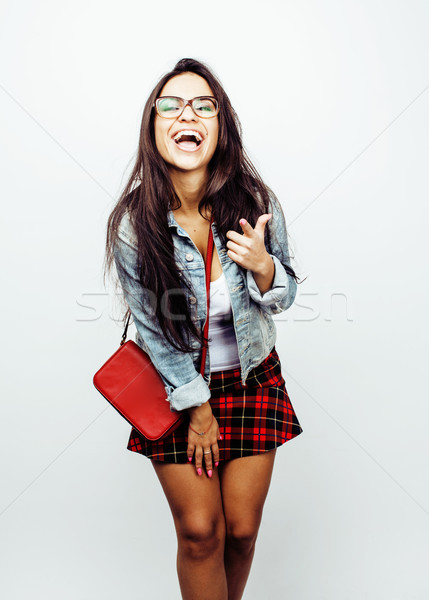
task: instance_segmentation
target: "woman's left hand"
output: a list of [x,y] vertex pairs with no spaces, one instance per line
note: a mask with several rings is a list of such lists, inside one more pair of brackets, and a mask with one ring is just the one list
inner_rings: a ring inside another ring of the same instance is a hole
[[229,257],[242,267],[251,271],[256,274],[265,272],[272,260],[265,247],[264,238],[264,234],[265,226],[272,216],[270,212],[269,214],[262,214],[258,219],[254,229],[244,218],[239,221],[244,233],[240,234],[234,231],[227,231],[226,236],[229,240],[226,244],[228,249],[227,253]]

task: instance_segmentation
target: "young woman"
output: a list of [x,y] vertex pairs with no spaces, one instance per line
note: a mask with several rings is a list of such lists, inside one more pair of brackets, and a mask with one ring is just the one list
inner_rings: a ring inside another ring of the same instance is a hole
[[[193,59],[183,59],[157,84],[148,99],[143,112],[137,159],[128,183],[108,220],[106,254],[107,271],[114,261],[125,298],[136,325],[136,342],[147,352],[163,380],[171,410],[184,412],[185,418],[179,428],[158,442],[150,442],[133,428],[126,448],[150,458],[172,511],[178,542],[177,569],[183,600],[239,600],[243,594],[255,550],[255,543],[271,478],[276,448],[303,432],[288,396],[275,346],[276,330],[272,316],[288,309],[295,299],[298,279],[290,264],[285,219],[279,202],[263,182],[243,150],[240,123],[221,84],[208,67]],[[211,271],[208,347],[204,375],[199,372],[207,303],[205,271],[209,226],[213,231],[214,246]]]

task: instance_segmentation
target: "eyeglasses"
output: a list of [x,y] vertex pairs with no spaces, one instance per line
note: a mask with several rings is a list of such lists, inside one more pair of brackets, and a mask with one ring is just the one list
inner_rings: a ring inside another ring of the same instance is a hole
[[159,116],[165,118],[178,118],[183,112],[186,106],[190,106],[196,116],[203,118],[213,118],[219,113],[219,104],[215,97],[205,96],[196,97],[188,101],[182,98],[173,96],[164,96],[156,99],[154,105]]

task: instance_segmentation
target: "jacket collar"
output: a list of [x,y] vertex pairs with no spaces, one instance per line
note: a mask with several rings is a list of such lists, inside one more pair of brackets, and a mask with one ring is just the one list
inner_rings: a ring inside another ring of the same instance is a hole
[[178,223],[176,221],[174,217],[173,212],[171,209],[169,209],[167,214],[167,218],[168,226],[171,227],[173,226],[178,227]]

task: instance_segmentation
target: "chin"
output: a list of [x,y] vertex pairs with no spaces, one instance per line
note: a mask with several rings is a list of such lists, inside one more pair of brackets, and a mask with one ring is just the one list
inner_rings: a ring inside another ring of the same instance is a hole
[[168,163],[171,167],[184,172],[189,171],[189,172],[202,170],[206,170],[208,166],[208,162],[206,161],[202,162],[193,160],[191,158],[187,160],[185,159],[175,160],[169,159]]

